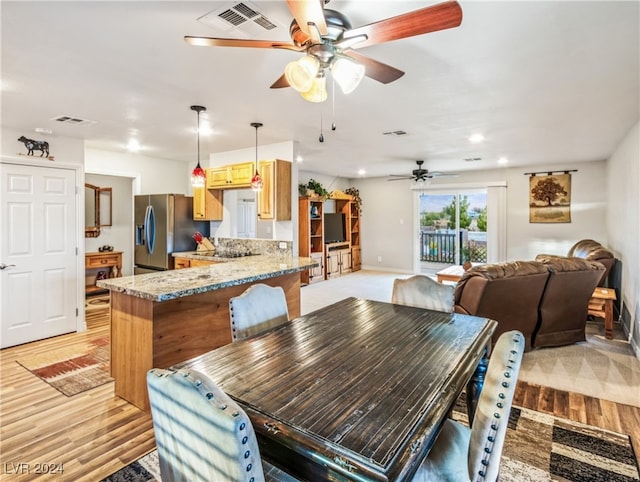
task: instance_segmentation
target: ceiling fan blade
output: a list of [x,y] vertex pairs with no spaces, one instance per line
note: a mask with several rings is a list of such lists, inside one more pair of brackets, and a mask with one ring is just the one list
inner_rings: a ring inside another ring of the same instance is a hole
[[405,72],[354,51],[350,50],[345,55],[349,56],[365,67],[365,75],[384,84],[387,84],[396,80],[403,76]]
[[283,88],[290,87],[285,75],[283,74],[269,87],[273,89],[279,88]]
[[428,173],[428,177],[457,177],[460,175],[457,173],[450,173],[435,171]]
[[304,50],[304,49],[293,44],[279,41],[257,40],[236,39],[188,36],[184,37],[185,42],[195,46],[212,46],[235,47],[264,48],[272,48],[293,50],[299,52]]
[[462,20],[462,10],[458,2],[454,0],[410,12],[350,30],[345,34],[345,38],[366,34],[367,39],[356,44],[353,48],[360,48],[386,42],[459,26]]
[[320,0],[287,0],[287,3],[292,14],[301,30],[308,35],[312,35],[310,33],[308,24],[310,23],[314,24],[321,35],[327,35],[327,29],[323,7],[324,2]]
[[413,176],[409,177],[403,176],[405,177],[395,177],[387,179],[387,181],[405,180],[410,180],[415,178],[411,177]]

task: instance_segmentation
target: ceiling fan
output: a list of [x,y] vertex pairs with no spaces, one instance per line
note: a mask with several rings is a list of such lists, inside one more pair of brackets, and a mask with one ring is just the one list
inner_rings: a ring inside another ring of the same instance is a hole
[[334,78],[345,94],[356,88],[364,75],[385,84],[392,82],[404,75],[403,71],[373,59],[353,50],[373,45],[459,26],[462,20],[462,9],[456,0],[448,1],[354,28],[346,16],[337,11],[323,8],[323,0],[287,0],[288,6],[294,18],[290,26],[291,43],[276,41],[185,36],[185,41],[191,45],[285,49],[300,52],[305,52],[305,56],[287,65],[284,74],[272,84],[270,88],[294,87],[307,101],[320,102],[326,100],[326,70],[330,70]]
[[436,177],[455,177],[459,174],[439,172],[435,171],[431,172],[426,169],[423,169],[422,166],[424,162],[423,160],[417,160],[416,163],[418,167],[412,171],[411,175],[403,175],[393,174],[389,175],[388,181],[401,180],[407,180],[412,179],[416,181],[424,181]]

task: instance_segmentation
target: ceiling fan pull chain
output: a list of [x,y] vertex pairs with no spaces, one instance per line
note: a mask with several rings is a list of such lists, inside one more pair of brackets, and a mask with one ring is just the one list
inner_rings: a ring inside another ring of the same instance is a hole
[[324,142],[323,129],[323,122],[322,109],[320,112],[320,129],[319,142],[322,143]]
[[335,115],[335,80],[332,75],[332,118],[333,120],[331,126],[331,130],[334,131],[336,130]]

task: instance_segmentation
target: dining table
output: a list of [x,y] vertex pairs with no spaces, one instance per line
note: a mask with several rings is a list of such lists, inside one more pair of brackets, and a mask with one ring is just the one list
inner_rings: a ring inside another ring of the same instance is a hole
[[497,323],[490,319],[454,313],[447,313],[385,302],[350,297],[294,319],[267,332],[226,345],[179,364],[173,368],[196,370],[209,377],[247,412],[257,435],[261,456],[300,480],[402,481],[410,479],[428,453],[451,409],[464,389],[475,396],[481,388],[487,353]]

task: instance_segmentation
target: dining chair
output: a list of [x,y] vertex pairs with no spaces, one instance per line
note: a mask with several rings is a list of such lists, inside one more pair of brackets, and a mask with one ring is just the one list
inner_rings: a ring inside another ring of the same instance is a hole
[[471,428],[450,419],[446,420],[432,448],[413,478],[413,482],[444,481],[458,482],[465,481],[484,482],[497,480],[502,452],[513,399],[525,345],[524,335],[516,330],[502,334],[494,346],[487,370],[485,381],[478,402]]
[[285,294],[282,287],[272,287],[262,283],[252,285],[240,295],[229,299],[230,322],[233,342],[258,334],[287,322],[289,318]]
[[193,370],[168,370],[154,368],[147,373],[147,384],[162,481],[206,482],[267,481],[293,482],[297,480],[281,470],[261,459],[255,432],[248,416],[230,397],[205,375]]
[[393,285],[391,302],[395,304],[400,304],[423,308],[437,311],[448,312],[453,312],[454,306],[454,286],[452,285],[439,283],[428,276],[420,275],[416,275],[406,279],[395,279]]

